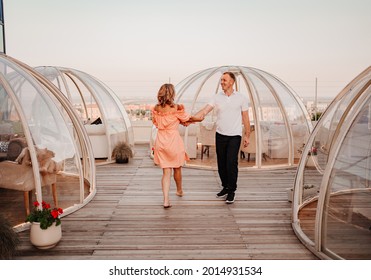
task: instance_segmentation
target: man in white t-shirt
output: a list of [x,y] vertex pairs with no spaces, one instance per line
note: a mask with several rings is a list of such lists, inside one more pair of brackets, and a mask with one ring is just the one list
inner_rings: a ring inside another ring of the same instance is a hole
[[250,123],[248,113],[248,101],[247,97],[234,90],[233,86],[235,82],[235,75],[231,72],[225,72],[222,76],[220,81],[223,92],[216,93],[206,106],[194,116],[203,118],[214,109],[216,110],[217,119],[216,124],[216,135],[215,137],[218,169],[219,176],[221,180],[223,188],[217,195],[217,197],[223,197],[227,194],[226,203],[233,203],[235,198],[235,192],[237,188],[238,166],[238,155],[241,143],[242,133],[242,123],[245,129],[244,145],[246,148],[249,144],[250,128]]

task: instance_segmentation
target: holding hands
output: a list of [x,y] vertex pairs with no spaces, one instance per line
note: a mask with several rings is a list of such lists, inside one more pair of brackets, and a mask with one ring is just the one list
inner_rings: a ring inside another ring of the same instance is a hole
[[200,122],[204,120],[204,116],[197,117],[195,116],[191,116],[188,121],[184,122],[181,122],[180,124],[187,127],[188,126],[191,124],[195,123],[196,122]]

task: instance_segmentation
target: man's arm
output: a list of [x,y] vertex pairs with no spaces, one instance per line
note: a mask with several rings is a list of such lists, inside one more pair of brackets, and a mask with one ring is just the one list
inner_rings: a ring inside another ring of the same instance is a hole
[[211,105],[207,104],[206,106],[202,108],[202,109],[192,116],[191,117],[187,122],[181,123],[182,125],[187,126],[195,122],[199,122],[203,121],[205,117],[209,112],[213,110],[213,107]]
[[250,141],[250,132],[251,134],[250,127],[250,123],[248,111],[242,111],[242,120],[245,130],[245,137],[243,138],[244,140],[244,147],[247,147],[249,145]]
[[194,115],[194,117],[204,119],[207,114],[213,110],[213,107],[210,105],[208,104],[204,107],[198,112]]
[[191,116],[189,120],[185,122],[181,123],[182,125],[187,126],[195,122],[199,122],[203,121],[206,115],[211,111],[212,111],[213,107],[208,104],[207,105],[195,114]]

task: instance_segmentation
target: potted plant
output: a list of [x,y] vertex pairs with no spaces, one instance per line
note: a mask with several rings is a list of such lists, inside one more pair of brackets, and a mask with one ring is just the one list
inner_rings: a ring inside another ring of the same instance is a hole
[[[312,146],[310,150],[308,152],[308,156],[307,160],[306,165],[307,166],[313,167],[317,165],[317,151],[318,151],[316,146]],[[301,144],[303,145],[298,149],[298,151],[301,155],[305,146],[305,144]]]
[[112,158],[114,158],[117,164],[118,163],[128,163],[129,159],[133,157],[133,153],[131,147],[127,144],[124,142],[119,142],[114,148],[112,152]]
[[19,243],[19,238],[17,234],[13,229],[8,222],[4,217],[0,215],[0,259],[4,260],[11,259],[15,254],[17,246]]
[[60,215],[64,211],[60,208],[55,208],[51,209],[50,204],[43,201],[41,207],[38,201],[34,201],[34,210],[27,216],[26,222],[31,222],[30,236],[30,240],[33,245],[40,249],[46,249],[51,248],[57,245],[60,240],[62,236],[61,224]]
[[317,153],[317,148],[313,146],[312,148],[311,146],[310,152],[309,150],[308,155],[315,155],[316,157]]
[[[310,150],[308,152],[308,156],[313,155],[317,155],[317,147],[313,146],[312,146]],[[299,154],[302,154],[305,146],[305,143],[303,143],[301,147],[297,150]]]

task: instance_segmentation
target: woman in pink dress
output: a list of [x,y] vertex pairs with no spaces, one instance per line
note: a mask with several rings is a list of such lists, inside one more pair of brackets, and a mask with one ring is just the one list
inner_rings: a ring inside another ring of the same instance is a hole
[[193,117],[186,113],[183,105],[174,103],[175,91],[173,84],[163,84],[159,90],[157,97],[159,103],[152,109],[152,118],[153,124],[158,128],[156,139],[154,145],[154,162],[163,169],[162,186],[164,200],[163,207],[167,208],[171,207],[169,196],[171,174],[174,169],[174,178],[177,188],[176,195],[183,196],[181,167],[184,165],[185,161],[189,159],[185,151],[184,144],[178,130],[178,127],[180,123],[187,125],[192,122],[198,122],[204,120]]

